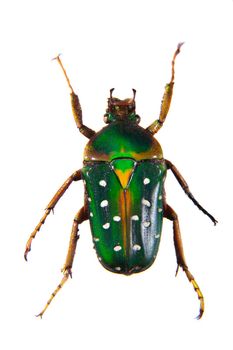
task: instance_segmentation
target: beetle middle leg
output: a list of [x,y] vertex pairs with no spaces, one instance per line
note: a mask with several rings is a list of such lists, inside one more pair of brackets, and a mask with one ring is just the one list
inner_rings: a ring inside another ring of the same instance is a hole
[[203,208],[195,198],[190,191],[189,187],[187,183],[184,179],[183,177],[176,167],[170,161],[166,160],[165,161],[168,169],[170,169],[181,186],[184,191],[187,195],[192,201],[203,213],[209,217],[214,224],[215,226],[218,222],[207,210]]
[[38,233],[40,229],[43,224],[44,224],[47,217],[54,208],[59,200],[68,188],[73,181],[77,181],[81,180],[81,170],[78,170],[73,173],[63,184],[56,193],[45,209],[45,213],[38,224],[35,228],[33,232],[31,234],[26,244],[26,246],[24,256],[25,260],[27,260],[27,256],[29,252],[31,249],[32,240],[36,237],[37,231]]
[[79,230],[79,225],[84,221],[88,219],[88,218],[87,212],[83,206],[75,216],[73,223],[70,239],[69,246],[65,263],[62,269],[63,277],[57,287],[51,295],[44,308],[37,316],[38,316],[42,317],[44,313],[56,295],[63,286],[70,276],[72,279],[72,267],[75,253],[76,249],[77,242],[79,238],[78,232]]
[[178,271],[179,266],[182,267],[182,268],[186,275],[188,279],[192,284],[197,294],[200,301],[200,307],[199,314],[196,319],[200,319],[202,317],[204,310],[204,298],[202,293],[198,285],[193,276],[189,270],[185,259],[182,241],[178,217],[176,213],[170,206],[165,203],[164,206],[164,217],[165,217],[173,222],[174,242],[176,254],[177,262],[177,269],[176,274]]

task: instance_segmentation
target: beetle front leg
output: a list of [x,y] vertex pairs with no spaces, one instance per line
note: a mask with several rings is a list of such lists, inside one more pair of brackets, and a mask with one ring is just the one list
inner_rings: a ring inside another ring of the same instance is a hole
[[24,256],[25,260],[27,260],[27,256],[29,252],[31,249],[32,240],[34,239],[36,235],[39,231],[41,227],[44,223],[47,217],[54,208],[58,201],[62,196],[68,188],[73,181],[77,181],[81,180],[81,170],[77,170],[79,171],[74,172],[63,184],[56,193],[45,209],[45,213],[41,219],[39,223],[31,234],[26,244],[26,246]]
[[200,319],[202,317],[204,310],[204,298],[202,293],[198,285],[193,276],[189,270],[185,259],[182,241],[178,217],[176,213],[169,205],[165,204],[164,207],[164,217],[165,217],[173,222],[174,242],[177,260],[177,269],[176,274],[177,274],[179,266],[182,267],[182,268],[186,275],[188,279],[192,284],[197,294],[200,301],[200,309],[199,314],[196,319]]
[[173,57],[172,62],[172,73],[170,82],[165,86],[165,91],[162,99],[161,108],[160,112],[159,119],[152,123],[147,129],[149,131],[153,134],[157,133],[163,125],[167,116],[170,106],[172,98],[174,82],[175,72],[175,62],[176,56],[180,53],[180,49],[183,44],[184,43],[179,43]]
[[165,160],[167,167],[167,168],[171,170],[174,175],[184,191],[187,195],[198,208],[206,215],[211,219],[215,226],[218,222],[207,210],[203,208],[191,193],[187,183],[184,179],[183,177],[178,170],[170,161],[166,160]]
[[82,119],[82,111],[78,96],[78,95],[75,94],[73,89],[70,83],[70,81],[69,79],[62,63],[59,54],[58,56],[54,58],[57,59],[58,62],[61,67],[64,74],[69,87],[71,90],[71,95],[70,93],[71,98],[71,102],[73,115],[74,116],[75,122],[80,132],[85,136],[90,139],[91,137],[95,135],[95,131],[94,131],[83,124]]
[[46,310],[56,295],[63,286],[70,276],[72,279],[72,267],[75,253],[76,249],[77,242],[79,238],[78,232],[79,230],[79,225],[84,221],[88,219],[88,216],[86,211],[84,207],[82,207],[76,215],[74,219],[71,233],[68,251],[64,266],[62,269],[63,277],[61,281],[58,285],[57,287],[51,295],[44,308],[36,317],[40,316],[42,318],[43,315]]

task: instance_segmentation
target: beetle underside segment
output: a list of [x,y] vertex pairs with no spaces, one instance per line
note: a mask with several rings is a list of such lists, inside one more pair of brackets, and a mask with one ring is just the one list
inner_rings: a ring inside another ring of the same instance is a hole
[[89,216],[93,239],[98,258],[104,267],[110,271],[127,275],[147,269],[153,262],[157,254],[161,234],[163,213],[162,198],[163,181],[165,177],[166,168],[163,162],[158,160],[149,160],[138,162],[132,159],[116,159],[111,162],[86,162],[82,172],[84,181],[85,180],[89,206]]

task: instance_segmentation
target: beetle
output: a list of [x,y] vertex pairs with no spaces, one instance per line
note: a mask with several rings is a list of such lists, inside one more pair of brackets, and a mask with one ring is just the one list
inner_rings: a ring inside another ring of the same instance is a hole
[[167,171],[171,170],[184,191],[194,204],[216,224],[217,220],[201,206],[192,194],[186,182],[176,167],[169,161],[164,158],[161,146],[153,135],[158,132],[163,125],[169,110],[173,91],[175,71],[175,60],[183,43],[179,43],[173,56],[171,80],[165,87],[159,118],[146,128],[139,126],[140,118],[136,113],[136,107],[135,98],[137,90],[133,89],[133,97],[122,100],[113,96],[114,89],[111,89],[104,121],[107,125],[97,133],[82,123],[82,111],[78,96],[74,91],[72,87],[59,55],[55,58],[61,66],[71,92],[71,106],[76,125],[81,133],[89,139],[84,151],[83,168],[74,172],[63,184],[46,207],[45,213],[27,241],[24,257],[26,261],[33,240],[48,216],[73,181],[83,180],[85,188],[84,204],[74,217],[67,256],[62,270],[63,278],[51,296],[43,309],[37,316],[42,316],[57,293],[72,274],[72,268],[78,237],[79,225],[89,218],[94,246],[99,260],[106,269],[115,273],[127,275],[144,271],[152,265],[158,252],[161,235],[163,218],[173,221],[174,242],[177,261],[177,272],[180,266],[196,291],[200,304],[198,319],[202,316],[204,309],[204,297],[197,283],[188,267],[185,259],[177,214],[166,201],[164,186]]

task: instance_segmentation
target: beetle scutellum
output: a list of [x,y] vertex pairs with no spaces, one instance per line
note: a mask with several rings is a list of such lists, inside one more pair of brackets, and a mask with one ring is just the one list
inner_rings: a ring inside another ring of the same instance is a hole
[[155,259],[159,248],[163,217],[173,221],[174,242],[177,260],[177,268],[182,267],[188,279],[192,284],[200,301],[200,310],[197,318],[201,317],[204,311],[204,300],[202,292],[188,268],[184,255],[177,214],[166,202],[164,187],[164,182],[167,170],[171,170],[184,191],[197,207],[216,224],[216,219],[200,205],[191,193],[187,184],[175,166],[169,161],[163,158],[161,146],[153,136],[162,127],[165,120],[171,103],[174,80],[174,64],[182,43],[180,43],[173,56],[171,80],[165,87],[159,118],[145,129],[139,126],[140,118],[136,113],[135,102],[136,90],[133,89],[133,97],[121,100],[112,96],[114,88],[110,90],[110,96],[104,120],[108,125],[97,133],[83,124],[82,119],[82,112],[78,97],[74,92],[59,56],[56,58],[64,73],[71,91],[71,101],[74,118],[79,131],[89,139],[84,152],[83,168],[73,173],[64,183],[47,206],[44,215],[28,239],[24,256],[27,261],[27,255],[31,248],[31,244],[46,218],[73,181],[83,180],[85,185],[85,197],[84,204],[75,216],[73,223],[67,257],[63,269],[63,278],[38,316],[42,316],[54,297],[70,276],[78,238],[79,225],[89,218],[94,245],[99,260],[104,267],[112,272],[128,275],[140,272],[151,266]]

